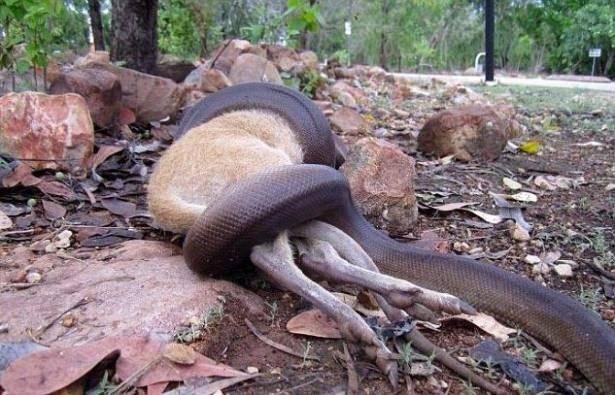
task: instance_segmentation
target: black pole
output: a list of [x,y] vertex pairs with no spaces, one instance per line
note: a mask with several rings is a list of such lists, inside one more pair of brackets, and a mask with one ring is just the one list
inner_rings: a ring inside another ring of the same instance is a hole
[[485,81],[494,81],[494,0],[485,0],[485,50],[486,54],[485,63]]

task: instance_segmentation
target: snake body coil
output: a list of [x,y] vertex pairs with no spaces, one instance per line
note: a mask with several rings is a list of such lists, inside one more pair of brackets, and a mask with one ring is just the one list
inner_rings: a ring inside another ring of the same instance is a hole
[[268,84],[244,84],[225,89],[204,99],[188,112],[179,128],[184,132],[225,112],[244,109],[260,109],[274,112],[288,121],[305,152],[305,164],[276,167],[234,185],[225,191],[224,197],[215,201],[197,221],[187,234],[184,249],[185,260],[193,270],[210,275],[218,275],[230,270],[244,262],[252,246],[271,240],[281,231],[313,219],[328,222],[344,231],[357,241],[372,258],[382,272],[434,290],[453,294],[506,322],[514,324],[558,350],[604,393],[615,390],[615,332],[593,312],[569,297],[494,266],[454,255],[443,255],[394,241],[376,230],[362,217],[353,204],[347,182],[341,174],[330,166],[334,163],[335,151],[327,120],[310,100],[290,89]]

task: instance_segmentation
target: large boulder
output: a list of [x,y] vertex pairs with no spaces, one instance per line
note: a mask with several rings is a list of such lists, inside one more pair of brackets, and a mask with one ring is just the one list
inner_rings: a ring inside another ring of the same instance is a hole
[[[0,98],[0,152],[22,160],[28,164],[34,169],[58,169],[76,172],[85,169],[93,150],[94,136],[93,124],[86,101],[82,96],[72,93],[60,95],[49,95],[37,92],[23,92],[21,93],[10,93]],[[26,159],[37,159],[31,161]]]
[[281,85],[283,82],[274,64],[266,59],[257,55],[250,53],[248,53],[238,56],[229,73],[229,77],[233,84],[238,84],[252,82],[267,82]]
[[390,233],[396,235],[404,235],[409,233],[418,216],[417,202],[414,193],[415,163],[413,159],[405,154],[396,146],[383,140],[370,137],[361,139],[354,144],[346,156],[346,160],[340,169],[349,181],[352,196],[364,215],[376,226],[385,229]]
[[193,63],[171,55],[161,55],[155,67],[153,74],[160,77],[167,78],[179,83],[183,81],[191,71],[193,71],[196,67]]
[[219,70],[226,75],[229,75],[230,71],[238,56],[245,53],[254,52],[257,47],[253,47],[247,40],[232,39],[232,40],[223,42],[212,54],[212,68]]
[[343,134],[350,135],[356,135],[365,133],[369,131],[370,127],[366,120],[356,111],[351,108],[343,107],[338,110],[330,117],[330,121],[333,126]]
[[308,50],[307,50],[300,53],[299,56],[305,67],[309,69],[316,70],[318,67],[318,57],[315,52]]
[[[205,279],[190,271],[183,258],[172,245],[154,241],[133,240],[116,247],[87,253],[90,257],[78,261],[72,259],[64,260],[53,253],[31,258],[33,262],[24,262],[24,258],[14,260],[20,266],[0,271],[0,281],[8,282],[26,269],[42,274],[42,286],[30,288],[26,290],[0,293],[0,308],[3,323],[9,331],[0,333],[0,342],[28,339],[29,328],[37,328],[47,325],[46,330],[41,333],[41,341],[57,346],[68,346],[103,337],[119,335],[152,335],[170,340],[181,325],[199,318],[224,302],[223,296],[252,314],[259,316],[264,314],[264,303],[259,296],[227,281],[212,279]],[[70,328],[64,326],[62,320],[48,320],[69,311],[77,324]],[[92,303],[75,305],[81,299]],[[5,259],[12,260],[10,255]]]
[[75,67],[86,68],[91,65],[100,63],[105,64],[110,64],[110,57],[109,52],[105,51],[94,51],[86,54],[86,55],[75,60],[74,65]]
[[184,84],[191,89],[195,89],[201,91],[211,93],[232,85],[231,80],[222,72],[220,70],[211,68],[207,65],[203,64],[191,72],[184,81]]
[[108,71],[100,69],[74,69],[66,72],[61,72],[51,85],[49,89],[51,94],[76,93],[84,97],[88,106],[92,119],[97,126],[104,128],[116,125],[121,106],[122,91],[119,79],[116,75]]
[[458,159],[463,161],[480,160],[495,160],[500,154],[506,145],[508,139],[516,133],[515,123],[500,115],[500,111],[493,107],[485,105],[467,105],[446,110],[438,113],[428,120],[420,131],[418,138],[418,149],[425,153],[441,157],[453,155]]
[[95,63],[89,66],[93,69],[102,69],[110,72],[116,75],[120,80],[122,91],[122,101],[123,105],[131,109],[139,122],[146,123],[153,121],[158,121],[167,117],[175,117],[183,102],[183,97],[184,87],[169,79],[155,76],[139,72],[131,69],[120,67],[110,64]]

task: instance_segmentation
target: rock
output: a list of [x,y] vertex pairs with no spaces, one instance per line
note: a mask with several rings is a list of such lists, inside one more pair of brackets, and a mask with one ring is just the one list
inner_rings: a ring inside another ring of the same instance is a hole
[[203,92],[199,90],[188,89],[184,91],[184,94],[182,100],[182,108],[185,108],[190,107],[195,104],[206,96],[207,95]]
[[113,73],[119,78],[122,89],[122,104],[133,111],[138,121],[144,123],[148,123],[152,121],[158,121],[167,117],[174,117],[177,113],[182,104],[183,94],[185,88],[181,85],[169,79],[155,76],[139,72],[131,69],[120,67],[114,65],[97,63],[90,66],[92,68],[99,69],[103,69]]
[[410,117],[410,113],[401,109],[396,108],[394,109],[393,110],[393,114],[397,117],[401,119],[405,120]]
[[357,101],[361,101],[365,99],[364,93],[359,89],[350,85],[343,81],[337,81],[330,89],[330,93],[332,97],[338,101],[343,105],[347,107],[357,107]]
[[521,242],[529,241],[531,238],[529,232],[518,224],[515,224],[514,228],[512,230],[512,236],[513,240]]
[[184,85],[188,86],[189,88],[211,93],[232,85],[231,81],[224,73],[219,70],[210,68],[204,64],[195,69],[188,75],[184,81]]
[[548,264],[541,262],[534,264],[532,268],[532,273],[542,275],[546,275],[550,273],[550,267]]
[[194,64],[174,56],[168,55],[162,55],[159,60],[158,64],[155,67],[153,74],[157,76],[170,79],[177,83],[181,82],[196,68]]
[[353,68],[341,67],[337,67],[333,70],[336,78],[347,79],[354,79],[356,76],[356,70]]
[[110,64],[110,57],[109,52],[105,51],[94,51],[88,53],[88,54],[75,60],[74,66],[80,68],[86,68],[91,65],[96,64]]
[[77,172],[86,168],[93,151],[94,135],[93,124],[85,99],[78,94],[49,95],[37,92],[23,92],[21,93],[10,93],[0,98],[0,152],[16,158],[37,159],[36,161],[23,161],[34,169],[50,169]]
[[430,118],[423,127],[418,137],[418,148],[423,152],[441,157],[455,155],[457,159],[468,161],[477,159],[486,160],[494,160],[500,155],[512,133],[510,122],[504,120],[498,113],[494,107],[483,105],[470,105],[458,107],[443,111]]
[[25,278],[25,281],[28,283],[32,284],[36,283],[40,283],[42,279],[42,275],[39,273],[34,271],[32,272],[28,272]]
[[[166,250],[159,242],[141,241],[140,250],[148,251],[146,256],[138,256],[130,260],[127,255],[114,258],[111,254],[115,248],[88,253],[95,255],[78,261],[69,259],[51,268],[43,274],[45,286],[37,287],[35,292],[13,291],[0,293],[1,320],[12,329],[7,333],[0,333],[0,342],[26,339],[29,328],[37,328],[49,323],[49,317],[55,317],[60,312],[69,310],[79,318],[79,323],[69,332],[58,323],[50,326],[41,335],[41,340],[54,346],[68,346],[98,338],[119,335],[138,335],[147,334],[169,340],[182,323],[195,316],[201,316],[212,308],[221,304],[221,294],[231,298],[236,306],[258,316],[264,316],[265,306],[260,297],[228,281],[203,278],[190,271],[181,255],[174,253],[175,248],[168,243]],[[76,302],[85,298],[93,303],[75,307]],[[87,252],[77,250],[75,254],[83,254]],[[125,247],[136,249],[135,244]],[[147,247],[146,243],[153,243],[153,247]],[[4,281],[3,275],[0,271],[0,279]]]
[[417,203],[414,193],[415,163],[413,159],[405,154],[396,146],[383,140],[369,137],[360,140],[349,150],[345,162],[340,169],[349,182],[352,195],[363,214],[377,226],[383,228],[396,235],[404,235],[409,232],[417,218],[418,212]]
[[524,259],[525,262],[529,264],[536,264],[542,262],[542,261],[540,258],[540,257],[533,255],[527,255]]
[[266,52],[266,58],[275,64],[279,69],[282,63],[301,63],[301,59],[294,49],[285,46],[274,44],[262,45]]
[[238,57],[230,70],[229,77],[233,84],[238,84],[252,82],[268,82],[281,85],[283,84],[282,80],[274,64],[266,59],[250,53],[243,54]]
[[572,267],[571,265],[564,263],[560,263],[562,264],[558,264],[554,265],[554,270],[557,274],[558,276],[567,278],[573,276],[573,272]]
[[331,124],[345,134],[355,135],[368,132],[370,127],[366,120],[356,111],[347,107],[342,107],[333,114],[330,118]]
[[117,124],[121,106],[122,90],[119,78],[114,74],[108,71],[100,69],[75,69],[65,72],[61,72],[51,85],[48,91],[52,94],[77,93],[85,98],[91,116],[94,123],[102,128],[112,127]]
[[304,66],[309,69],[316,70],[318,67],[318,58],[315,52],[308,50],[307,50],[300,53],[299,56]]
[[[232,67],[239,55],[250,52],[255,48],[249,42],[245,40],[232,39],[229,41],[225,41],[213,52],[212,57],[213,63],[212,68],[219,70],[226,75],[228,75]],[[263,54],[263,58],[267,55]]]

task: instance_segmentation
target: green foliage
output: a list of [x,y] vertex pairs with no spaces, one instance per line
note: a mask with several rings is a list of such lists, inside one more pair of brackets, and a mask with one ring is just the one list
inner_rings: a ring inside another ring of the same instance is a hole
[[2,0],[0,4],[0,68],[4,68],[21,73],[34,66],[41,67],[46,67],[48,63],[48,55],[53,49],[70,47],[75,48],[87,44],[87,25],[83,15],[78,10],[79,6],[84,7],[85,2],[69,2],[71,9],[67,8],[64,3],[58,0]]

